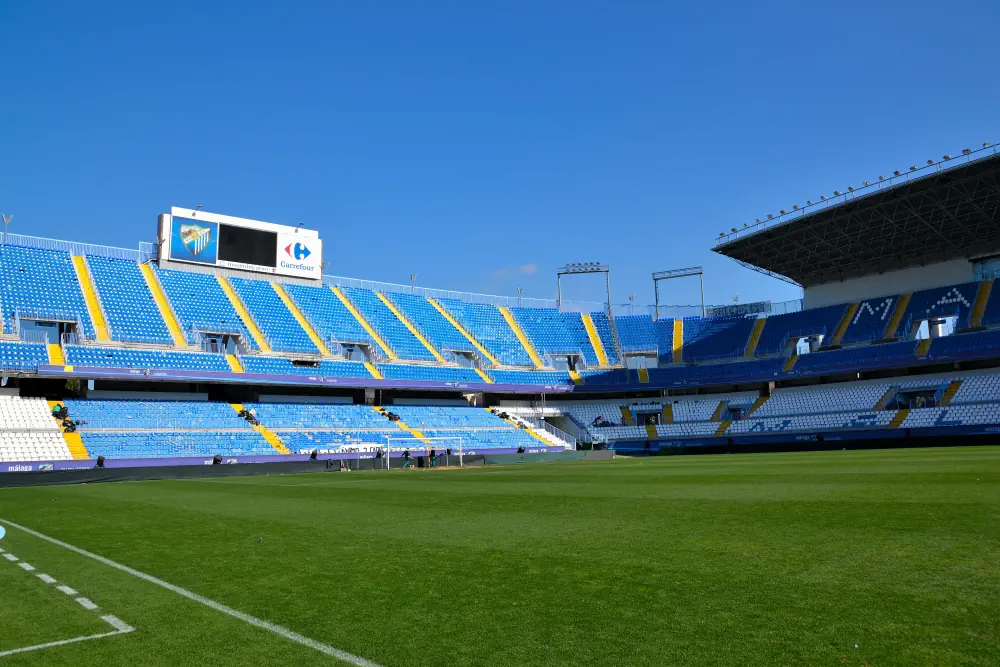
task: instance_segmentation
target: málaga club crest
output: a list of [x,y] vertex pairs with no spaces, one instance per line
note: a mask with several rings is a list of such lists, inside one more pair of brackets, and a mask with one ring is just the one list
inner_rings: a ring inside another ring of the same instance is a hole
[[193,256],[196,256],[208,246],[211,240],[211,228],[193,224],[181,224],[180,229],[180,237],[185,247],[190,251]]

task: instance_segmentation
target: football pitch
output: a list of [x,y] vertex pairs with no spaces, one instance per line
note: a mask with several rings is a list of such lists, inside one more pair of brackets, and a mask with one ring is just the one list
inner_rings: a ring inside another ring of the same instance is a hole
[[0,665],[538,665],[1000,665],[1000,447],[627,459],[450,470],[382,471],[0,489],[0,550]]

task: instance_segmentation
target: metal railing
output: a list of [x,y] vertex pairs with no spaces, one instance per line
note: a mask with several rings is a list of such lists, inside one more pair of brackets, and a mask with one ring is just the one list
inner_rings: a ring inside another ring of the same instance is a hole
[[558,440],[564,442],[566,447],[576,449],[578,441],[576,437],[538,418],[527,416],[529,417],[519,417],[530,424],[534,430],[541,430],[549,434]]
[[727,233],[721,233],[716,240],[715,248],[743,237],[749,236],[819,211],[839,205],[845,202],[869,196],[883,190],[900,184],[918,180],[946,171],[994,156],[998,148],[987,142],[982,149],[971,150],[967,149],[960,155],[948,156],[938,161],[929,160],[925,166],[918,167],[914,164],[906,171],[895,171],[892,176],[886,178],[879,176],[877,181],[872,182],[864,181],[861,187],[848,186],[844,192],[835,189],[833,196],[828,198],[823,194],[817,202],[808,201],[804,206],[792,205],[792,210],[788,211],[782,209],[779,215],[768,214],[764,220],[757,219],[756,223]]
[[154,243],[146,242],[140,242],[138,250],[107,246],[74,242],[16,234],[10,233],[5,236],[6,245],[18,246],[43,250],[67,252],[72,255],[90,255],[115,259],[121,259],[135,261],[140,263],[149,260],[153,255]]

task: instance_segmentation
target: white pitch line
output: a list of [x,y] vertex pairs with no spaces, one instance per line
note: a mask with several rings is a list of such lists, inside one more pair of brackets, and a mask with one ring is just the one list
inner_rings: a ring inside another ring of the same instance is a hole
[[21,568],[26,571],[33,571],[35,570],[34,566],[33,566],[23,561],[18,564],[20,568]]
[[88,611],[90,611],[98,608],[98,606],[87,598],[83,597],[75,598],[75,601]]
[[4,553],[4,558],[11,562],[15,562],[19,560],[17,557],[12,554],[8,553]]
[[56,579],[55,579],[48,575],[43,573],[38,573],[40,574],[35,575],[42,581],[47,584],[52,584],[56,583]]
[[127,566],[4,519],[0,519],[1,523],[66,549],[153,584],[253,626],[260,628],[294,642],[358,667],[382,667],[377,663],[322,643],[295,632],[282,626],[252,616]]
[[106,616],[100,618],[117,629],[113,632],[77,637],[71,639],[58,641],[0,652],[0,658],[16,654],[51,648],[81,642],[126,634],[134,631],[134,629],[113,616]]
[[65,585],[61,585],[56,588],[65,594],[70,596],[74,596],[78,594],[77,591]]

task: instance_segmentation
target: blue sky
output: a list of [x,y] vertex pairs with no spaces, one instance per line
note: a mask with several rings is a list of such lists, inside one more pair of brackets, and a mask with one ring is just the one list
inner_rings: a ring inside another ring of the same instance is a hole
[[[12,232],[131,247],[154,236],[156,215],[175,205],[316,228],[326,241],[327,273],[403,283],[415,272],[419,284],[441,288],[546,297],[555,291],[554,267],[567,262],[599,260],[612,264],[614,301],[652,302],[651,271],[703,264],[710,303],[797,298],[798,289],[747,270],[709,251],[718,232],[885,172],[998,139],[998,89],[991,84],[1000,59],[988,33],[1000,10],[990,2],[829,3],[504,2],[56,3],[0,1],[0,137],[0,211],[14,214]],[[663,286],[665,303],[694,303],[697,282]],[[566,284],[567,298],[601,299],[597,280]]]

